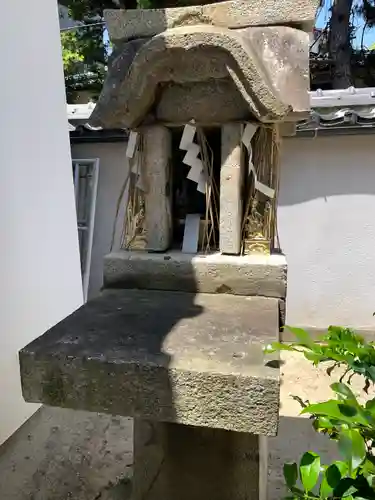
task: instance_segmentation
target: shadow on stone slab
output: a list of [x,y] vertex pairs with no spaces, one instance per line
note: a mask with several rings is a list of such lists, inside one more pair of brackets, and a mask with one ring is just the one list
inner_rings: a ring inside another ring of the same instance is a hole
[[97,496],[92,500],[131,500],[132,485],[131,480],[127,478],[122,478],[117,484],[107,487]]

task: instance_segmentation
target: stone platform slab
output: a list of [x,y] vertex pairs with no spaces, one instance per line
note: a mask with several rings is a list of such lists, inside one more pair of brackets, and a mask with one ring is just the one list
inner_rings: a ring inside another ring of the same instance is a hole
[[143,290],[107,290],[98,298],[89,302],[20,352],[20,360],[23,394],[26,401],[43,403],[47,405],[108,413],[146,419],[274,436],[277,432],[279,405],[279,368],[263,356],[262,345],[278,338],[279,323],[277,298],[249,297]]

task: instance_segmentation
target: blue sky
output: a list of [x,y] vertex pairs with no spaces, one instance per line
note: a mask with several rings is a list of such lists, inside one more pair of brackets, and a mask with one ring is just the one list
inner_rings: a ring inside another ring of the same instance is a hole
[[[329,19],[330,15],[330,8],[332,4],[332,0],[325,0],[324,5],[320,10],[317,19],[316,26],[319,28],[323,28],[327,23]],[[364,25],[363,19],[359,16],[354,17],[354,23],[356,27],[356,37],[354,45],[360,48],[361,44],[362,33]],[[364,43],[365,47],[369,48],[375,41],[375,29],[366,29],[364,36]],[[361,0],[354,0],[354,3],[359,3]]]

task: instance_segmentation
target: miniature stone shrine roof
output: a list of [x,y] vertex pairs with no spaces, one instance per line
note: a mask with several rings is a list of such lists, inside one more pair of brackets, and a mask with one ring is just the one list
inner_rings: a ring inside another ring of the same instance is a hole
[[199,5],[152,9],[110,9],[103,12],[110,39],[114,47],[101,93],[90,118],[91,126],[107,128],[134,128],[155,123],[174,126],[181,126],[193,120],[201,126],[215,126],[230,122],[256,121],[262,123],[294,122],[307,118],[310,108],[308,95],[309,81],[309,36],[320,0],[263,0],[230,0]]
[[[319,90],[310,92],[311,112],[308,119],[297,122],[297,135],[310,135],[316,131],[330,134],[339,133],[364,133],[375,130],[375,88],[352,88],[342,90]],[[95,107],[95,103],[75,105],[67,105],[67,112],[70,132],[72,137],[86,136],[85,138],[92,137],[93,142],[100,136],[104,139],[103,134],[113,140],[122,140],[127,138],[127,130],[107,130],[91,127],[88,122],[92,112]]]

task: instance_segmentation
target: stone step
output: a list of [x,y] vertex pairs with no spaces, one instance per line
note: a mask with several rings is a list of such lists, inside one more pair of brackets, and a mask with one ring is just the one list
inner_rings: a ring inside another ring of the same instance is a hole
[[264,435],[275,435],[277,431],[279,406],[279,366],[263,355],[262,346],[278,338],[279,326],[278,300],[264,297],[248,297],[145,290],[107,290],[97,299],[90,301],[21,351],[20,360],[23,394],[26,401],[61,407],[114,414],[158,421],[213,428]]
[[223,255],[219,253],[204,255],[191,255],[176,251],[165,253],[150,253],[142,251],[120,251],[106,256],[104,260],[104,280],[105,288],[126,288],[149,289],[207,293],[219,293],[250,296],[261,296],[285,299],[286,295],[287,269],[286,259],[282,254],[276,254],[268,256],[260,255],[239,256]]

